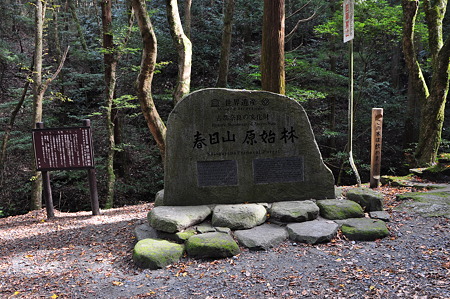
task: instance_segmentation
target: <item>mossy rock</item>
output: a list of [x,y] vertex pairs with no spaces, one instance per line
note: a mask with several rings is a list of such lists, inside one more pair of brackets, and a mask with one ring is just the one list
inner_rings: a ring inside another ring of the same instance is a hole
[[136,265],[141,268],[155,270],[166,266],[178,261],[183,254],[184,250],[184,245],[173,243],[165,240],[149,239],[143,239],[136,244],[133,251],[133,259]]
[[191,237],[196,234],[196,230],[192,228],[181,232],[177,232],[175,235],[177,236],[178,240],[183,241],[183,242],[187,240]]
[[320,207],[320,215],[325,218],[334,220],[335,219],[342,219],[353,218],[364,217],[364,212],[361,206],[357,203],[353,201],[347,200],[330,199],[328,200],[318,200],[316,204]]
[[[414,192],[397,195],[397,200],[405,201],[404,203],[395,208],[395,210],[402,211],[406,211],[415,213],[419,214],[424,217],[437,217],[442,216],[450,218],[450,191],[430,191],[428,192]],[[414,201],[407,201],[406,200],[412,199]]]
[[190,237],[186,243],[186,251],[190,257],[201,258],[219,258],[230,257],[239,254],[240,252],[239,246],[229,234],[217,232],[211,232]]
[[383,238],[389,235],[389,231],[384,221],[365,218],[354,218],[345,220],[341,227],[341,231],[347,238],[351,240],[366,241],[372,241],[378,239]]
[[375,211],[379,211],[383,210],[383,194],[380,193],[368,188],[360,187],[359,188],[355,188],[348,190],[346,195],[348,199],[357,203],[367,212]]
[[411,181],[413,180],[413,176],[414,175],[410,174],[406,176],[390,176],[384,175],[386,176],[381,176],[381,178],[380,180],[382,185],[386,185],[404,187],[409,187],[413,185]]

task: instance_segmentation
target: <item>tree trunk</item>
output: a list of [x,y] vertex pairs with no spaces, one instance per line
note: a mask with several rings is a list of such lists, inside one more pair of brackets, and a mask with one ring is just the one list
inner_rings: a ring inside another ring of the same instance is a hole
[[285,32],[285,15],[284,0],[264,0],[263,28],[261,60],[262,89],[276,93],[285,94],[284,42]]
[[432,3],[428,0],[424,0],[424,7],[426,20],[429,36],[429,45],[431,57],[432,73],[431,85],[428,87],[424,79],[414,48],[414,27],[419,5],[419,0],[402,0],[402,4],[404,17],[403,38],[403,49],[406,63],[410,73],[412,83],[419,98],[422,103],[421,108],[421,116],[419,140],[415,155],[419,166],[424,166],[436,163],[437,154],[441,140],[441,136],[444,118],[445,105],[449,87],[450,59],[450,38],[443,42],[442,26],[447,4],[447,0],[437,0]]
[[[30,77],[27,77],[20,100],[16,105],[10,116],[9,122],[5,130],[2,140],[0,156],[0,168],[1,178],[3,178],[3,173],[5,166],[7,155],[7,145],[9,140],[10,134],[13,128],[15,123],[16,117],[22,107],[22,106],[25,101],[28,90],[30,83]],[[34,59],[33,61],[30,70],[33,74],[34,66]]]
[[[59,9],[56,8],[52,10],[52,14],[53,18],[52,21],[53,23],[51,27],[52,34],[54,42],[54,45],[49,47],[49,52],[55,56],[56,56],[58,62],[59,62],[62,56],[62,52],[60,40],[59,35],[59,26],[58,28],[59,19],[58,17]],[[56,5],[53,3],[52,1],[52,5]],[[56,51],[53,53],[51,52]]]
[[173,94],[173,98],[176,105],[184,96],[188,94],[190,90],[191,72],[192,50],[192,46],[191,42],[187,37],[184,32],[179,14],[178,5],[176,0],[166,0],[166,6],[168,21],[172,37],[178,53],[178,74],[177,83]]
[[105,76],[104,75],[106,90],[106,117],[108,136],[108,143],[107,174],[108,177],[107,182],[107,196],[105,206],[105,208],[112,208],[114,203],[115,180],[114,165],[115,144],[113,116],[112,115],[114,94],[116,83],[116,74],[117,62],[114,56],[115,49],[114,47],[112,29],[112,2],[108,0],[104,0],[101,2],[102,14],[103,42],[104,54]]
[[420,116],[420,103],[417,95],[414,90],[414,85],[411,76],[408,76],[407,99],[407,106],[405,124],[405,129],[403,135],[403,148],[409,150],[415,142],[417,144],[419,134],[418,133],[418,127]]
[[147,123],[147,125],[157,144],[163,160],[165,159],[165,144],[166,128],[162,120],[159,115],[152,98],[152,93],[151,86],[156,63],[157,51],[157,43],[155,34],[149,17],[147,11],[145,0],[132,0],[132,4],[140,30],[143,42],[143,49],[140,72],[137,79],[137,94],[140,102],[141,108]]
[[72,17],[75,23],[79,37],[82,48],[85,51],[89,50],[88,49],[87,45],[82,28],[79,20],[78,17],[75,5],[73,2],[73,0],[68,0],[68,4],[71,12]]
[[184,23],[184,30],[185,34],[188,39],[191,39],[191,12],[192,0],[185,0],[184,10],[185,14]]
[[[329,57],[330,67],[330,71],[337,74],[337,55],[336,38],[334,35],[330,35],[329,38],[330,52]],[[329,123],[330,131],[335,133],[336,129],[336,111],[337,97],[334,93],[330,98],[329,107],[330,112]],[[329,137],[329,142],[328,144],[332,152],[336,151],[336,138],[334,134]],[[330,8],[333,16],[337,9],[336,0],[332,0],[330,3]]]
[[232,27],[233,17],[235,6],[235,0],[225,0],[224,5],[224,20],[222,36],[221,54],[220,57],[218,78],[217,80],[216,87],[226,87],[227,83],[229,67],[229,59],[231,46],[232,32]]
[[[35,7],[35,45],[34,60],[35,66],[33,80],[33,104],[32,127],[35,128],[35,124],[42,121],[43,89],[44,85],[42,82],[42,69],[43,47],[43,33],[45,14],[46,7],[44,2],[41,0],[37,0]],[[31,203],[31,210],[42,209],[42,192],[43,188],[42,183],[42,176],[40,171],[36,171],[36,167],[33,161],[33,167],[34,175],[32,180]]]

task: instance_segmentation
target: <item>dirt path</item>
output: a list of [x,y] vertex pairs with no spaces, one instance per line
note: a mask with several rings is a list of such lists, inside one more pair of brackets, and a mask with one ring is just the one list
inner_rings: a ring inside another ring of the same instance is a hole
[[56,219],[46,220],[44,211],[34,212],[24,215],[0,219],[0,298],[200,298],[352,298],[450,298],[450,221],[445,218],[424,218],[410,214],[390,211],[396,204],[393,191],[384,188],[386,195],[386,209],[391,212],[392,220],[389,224],[391,236],[376,242],[353,242],[342,239],[340,235],[331,243],[312,246],[287,242],[267,251],[256,252],[245,250],[236,257],[222,260],[198,261],[185,258],[179,263],[164,269],[154,271],[137,269],[131,261],[131,252],[134,244],[132,228],[143,223],[151,204],[139,205],[104,211],[102,216],[91,217],[89,212],[71,213],[56,213]]

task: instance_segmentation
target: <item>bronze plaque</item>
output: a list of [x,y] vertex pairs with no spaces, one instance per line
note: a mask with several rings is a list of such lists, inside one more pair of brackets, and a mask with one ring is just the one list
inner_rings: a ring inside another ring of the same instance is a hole
[[300,157],[288,157],[270,158],[266,158],[254,159],[253,162],[254,180],[255,184],[285,183],[298,182],[304,182],[304,168],[303,157],[299,156]]
[[238,185],[237,162],[234,160],[221,160],[217,161],[197,161],[198,183],[198,187],[217,186],[233,186]]

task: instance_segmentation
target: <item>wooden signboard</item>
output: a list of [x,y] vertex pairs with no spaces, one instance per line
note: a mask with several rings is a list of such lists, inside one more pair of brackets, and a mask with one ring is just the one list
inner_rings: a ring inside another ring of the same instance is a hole
[[36,166],[38,171],[46,170],[48,171],[53,170],[87,169],[94,168],[92,140],[90,127],[80,127],[76,128],[65,128],[33,129],[33,140]]
[[98,195],[94,165],[94,159],[92,137],[90,124],[90,120],[83,120],[83,127],[57,128],[49,128],[45,129],[42,122],[36,124],[36,128],[32,132],[34,151],[35,156],[36,170],[42,172],[43,185],[46,204],[47,215],[48,219],[54,217],[54,213],[52,196],[50,182],[50,177],[48,171],[57,170],[68,170],[87,169],[90,189],[91,201],[93,215],[100,215],[99,208]]

